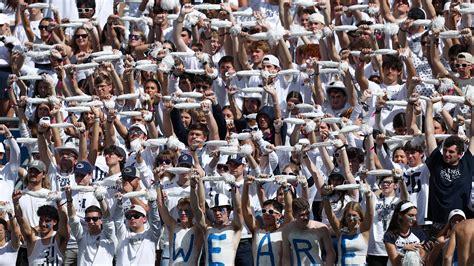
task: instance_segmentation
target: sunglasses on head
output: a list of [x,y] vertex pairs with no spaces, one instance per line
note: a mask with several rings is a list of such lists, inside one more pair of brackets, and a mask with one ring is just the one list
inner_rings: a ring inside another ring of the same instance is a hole
[[280,213],[272,209],[262,209],[262,214],[267,214],[271,215],[276,214],[280,214]]
[[132,214],[126,214],[125,217],[127,220],[138,219],[145,216],[141,215],[143,214],[134,213]]
[[84,218],[86,222],[90,222],[91,221],[96,222],[100,219],[102,218],[95,216],[97,217],[86,217]]
[[77,39],[82,38],[84,39],[88,37],[88,34],[76,34],[75,36]]
[[158,162],[158,164],[163,164],[163,163],[167,164],[171,164],[172,162],[172,160],[170,159],[159,159]]
[[130,40],[140,40],[141,38],[141,36],[139,35],[134,34],[130,34],[129,37]]
[[455,64],[455,67],[458,68],[465,68],[471,65],[466,63],[461,64],[457,64],[459,63]]

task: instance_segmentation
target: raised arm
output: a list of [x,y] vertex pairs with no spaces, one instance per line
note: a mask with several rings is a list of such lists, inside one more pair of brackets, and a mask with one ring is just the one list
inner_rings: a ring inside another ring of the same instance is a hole
[[58,228],[56,236],[59,244],[59,248],[64,252],[66,249],[66,247],[70,237],[70,232],[68,222],[68,217],[67,212],[63,205],[60,204],[60,200],[58,200],[57,203],[58,214],[59,214]]
[[25,32],[29,42],[34,42],[35,38],[35,35],[31,27],[29,18],[27,17],[27,13],[26,11],[28,7],[28,4],[24,2],[19,4],[20,14],[21,21]]
[[164,202],[165,201],[163,197],[162,187],[160,183],[157,188],[157,205],[159,212],[160,216],[162,220],[168,228],[170,232],[174,231],[172,230],[176,224],[176,222],[170,214],[168,209]]
[[472,153],[470,154],[474,154],[474,122],[472,122],[474,117],[474,104],[472,100],[468,99],[466,101],[466,105],[468,105],[470,107],[471,111],[471,117],[470,130],[470,134],[469,151]]
[[323,202],[323,207],[331,227],[337,236],[338,237],[339,237],[341,233],[340,228],[341,230],[341,223],[334,213],[331,206],[329,197],[328,196],[332,190],[333,189],[329,186],[324,186],[326,187],[322,190],[323,198],[322,196],[323,199],[322,204]]
[[176,46],[176,50],[179,52],[185,52],[188,48],[181,36],[182,31],[183,27],[183,23],[186,15],[194,10],[193,6],[190,4],[186,4],[184,5],[183,5],[180,11],[178,18],[175,20],[173,34],[172,33],[174,43]]
[[190,196],[191,204],[197,225],[201,228],[201,230],[205,233],[207,229],[207,225],[204,213],[204,209],[200,206],[201,204],[205,199],[204,191],[204,187],[202,181],[199,177],[195,176],[193,176],[191,180],[191,192]]
[[8,128],[8,127],[3,124],[0,124],[0,134],[4,134],[3,135],[7,141],[7,142],[10,146],[9,163],[18,167],[18,166],[20,162],[20,148],[17,143],[15,139],[16,138],[13,138],[12,134]]
[[[356,184],[356,181],[351,171],[348,158],[347,153],[345,146],[341,146],[343,147],[339,147],[339,153],[342,157],[342,166],[344,175],[347,181],[351,184]],[[347,192],[354,199],[358,199],[358,190],[352,190]]]
[[243,217],[242,212],[241,197],[240,192],[238,187],[234,185],[231,190],[232,190],[232,194],[233,212],[233,218],[232,223],[234,230],[234,231],[238,231],[242,230],[243,226]]
[[433,101],[426,101],[426,105],[425,126],[425,135],[427,148],[427,152],[428,156],[437,148],[437,143],[434,135],[433,112]]
[[254,233],[257,228],[257,224],[252,212],[250,204],[249,195],[249,189],[251,184],[252,186],[254,179],[252,176],[247,176],[247,180],[245,180],[243,188],[242,197],[242,209],[243,219],[247,227],[252,234],[254,234]]
[[365,232],[369,231],[373,223],[374,211],[374,203],[373,194],[370,190],[367,184],[367,191],[365,191],[366,204],[364,218],[360,226],[360,228],[361,232]]
[[20,239],[20,229],[18,228],[18,224],[13,213],[9,212],[8,213],[9,221],[10,229],[9,227],[10,233],[10,239],[13,249],[17,250],[19,249],[21,244]]

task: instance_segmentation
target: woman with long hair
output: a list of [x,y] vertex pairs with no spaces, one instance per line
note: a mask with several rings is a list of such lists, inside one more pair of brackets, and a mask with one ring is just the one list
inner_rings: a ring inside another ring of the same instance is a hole
[[337,244],[338,250],[338,264],[343,265],[362,265],[366,263],[366,259],[369,237],[369,232],[372,225],[374,211],[373,210],[373,202],[372,193],[369,189],[365,192],[366,200],[366,209],[363,213],[362,208],[358,202],[349,202],[345,207],[341,219],[338,219],[332,210],[328,197],[323,197],[323,203],[325,212],[338,240]]
[[384,242],[391,265],[402,265],[407,260],[416,264],[410,264],[412,265],[422,265],[426,254],[424,243],[427,239],[424,233],[421,229],[416,228],[417,224],[416,220],[417,208],[412,202],[404,200],[399,202],[396,206],[387,230],[384,236]]
[[100,46],[98,42],[98,36],[93,36],[94,32],[89,30],[86,27],[82,26],[77,28],[76,28],[70,42],[70,46],[72,50],[71,64],[76,64],[85,63],[90,61],[90,53],[99,51]]

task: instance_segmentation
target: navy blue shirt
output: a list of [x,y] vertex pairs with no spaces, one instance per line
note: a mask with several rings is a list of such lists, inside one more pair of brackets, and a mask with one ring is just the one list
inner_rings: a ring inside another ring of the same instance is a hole
[[474,174],[474,157],[468,149],[455,167],[444,162],[442,154],[438,146],[428,158],[426,162],[430,172],[428,209],[428,219],[436,223],[447,223],[449,212],[454,209],[462,209],[468,216],[471,212],[469,208],[472,181]]

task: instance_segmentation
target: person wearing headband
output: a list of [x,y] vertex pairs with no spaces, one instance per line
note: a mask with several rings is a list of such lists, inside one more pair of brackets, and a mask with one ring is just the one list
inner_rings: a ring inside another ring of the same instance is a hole
[[416,220],[417,208],[411,201],[400,201],[395,208],[391,221],[383,239],[391,265],[402,265],[404,260],[420,260],[420,263],[423,262],[428,248],[424,243],[427,239],[424,233],[421,229],[416,228],[417,224]]

